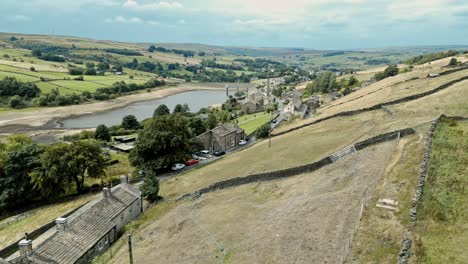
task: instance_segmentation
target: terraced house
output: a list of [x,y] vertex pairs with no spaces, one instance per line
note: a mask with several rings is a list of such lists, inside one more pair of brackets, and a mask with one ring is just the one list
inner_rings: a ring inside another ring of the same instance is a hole
[[104,187],[102,196],[92,201],[67,218],[60,218],[56,219],[56,229],[51,236],[47,238],[40,244],[33,248],[32,241],[24,239],[19,242],[20,256],[10,261],[10,263],[16,263],[27,264],[31,263],[38,264],[52,263],[63,264],[76,264],[90,263],[94,257],[104,253],[117,238],[125,225],[143,212],[141,192],[138,189],[128,184],[125,176],[121,184],[111,189]]

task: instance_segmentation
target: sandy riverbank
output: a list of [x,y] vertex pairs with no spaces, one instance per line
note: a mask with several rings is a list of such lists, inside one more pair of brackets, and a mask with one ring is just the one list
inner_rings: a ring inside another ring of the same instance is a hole
[[[17,132],[18,129],[23,126],[31,127],[29,130],[43,126],[52,120],[66,118],[70,116],[76,116],[89,114],[127,106],[127,105],[138,102],[163,98],[172,95],[183,92],[199,90],[221,90],[225,88],[221,87],[209,87],[193,84],[195,85],[185,85],[181,86],[167,87],[149,92],[145,92],[124,96],[111,100],[78,105],[58,107],[41,108],[32,110],[10,111],[0,113],[0,133],[7,133],[12,131]],[[13,127],[17,128],[12,130]]]

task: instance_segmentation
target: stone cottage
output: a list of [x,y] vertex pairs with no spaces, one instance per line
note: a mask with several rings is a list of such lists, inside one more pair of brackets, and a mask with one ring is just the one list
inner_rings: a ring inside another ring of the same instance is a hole
[[122,183],[112,189],[104,188],[102,196],[90,202],[68,217],[56,219],[56,229],[54,233],[40,244],[33,248],[32,241],[24,239],[19,242],[20,253],[20,257],[9,262],[12,263],[24,263],[43,264],[47,263],[68,264],[74,264],[91,263],[93,258],[105,252],[116,240],[125,225],[143,212],[143,207],[141,194],[138,189],[128,184],[125,176],[122,180]]
[[197,141],[202,145],[204,149],[209,150],[213,153],[217,151],[225,151],[230,149],[238,145],[241,140],[245,139],[245,135],[244,130],[237,125],[221,124],[211,130],[205,132],[197,137]]

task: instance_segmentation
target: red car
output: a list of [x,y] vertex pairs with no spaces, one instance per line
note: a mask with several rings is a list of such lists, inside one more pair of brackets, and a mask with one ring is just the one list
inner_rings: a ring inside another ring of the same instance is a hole
[[185,163],[186,166],[191,166],[199,163],[199,161],[194,159],[190,159],[189,161],[188,159]]

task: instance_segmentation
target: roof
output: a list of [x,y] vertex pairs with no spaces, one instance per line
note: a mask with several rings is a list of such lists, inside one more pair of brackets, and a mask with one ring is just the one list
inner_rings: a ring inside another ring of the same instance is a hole
[[111,146],[116,149],[118,149],[124,151],[128,151],[134,148],[134,145],[130,144],[122,143],[118,144]]
[[140,198],[140,192],[136,189],[128,184],[120,184],[111,190],[110,198],[102,196],[93,201],[92,205],[85,210],[72,214],[73,217],[69,217],[69,222],[68,227],[65,231],[57,232],[52,236],[39,245],[34,249],[30,259],[33,263],[49,263],[72,264],[79,260],[88,251],[104,236],[116,225],[112,220],[136,200]]
[[[213,134],[218,135],[216,136],[222,137],[234,132],[235,132],[239,133],[237,129],[234,127],[230,125],[226,124],[223,124],[216,127],[212,130]],[[243,133],[243,130],[242,131]]]

